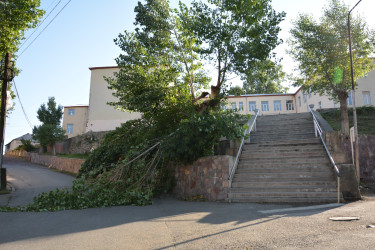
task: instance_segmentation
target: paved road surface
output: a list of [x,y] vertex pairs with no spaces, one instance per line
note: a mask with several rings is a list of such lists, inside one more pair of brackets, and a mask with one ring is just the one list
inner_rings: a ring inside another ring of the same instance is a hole
[[[375,243],[375,228],[366,228],[367,225],[375,224],[375,199],[372,198],[334,208],[314,208],[302,210],[285,210],[285,208],[294,208],[290,205],[234,204],[206,202],[190,202],[178,201],[168,196],[160,199],[156,199],[154,205],[142,207],[127,206],[55,212],[26,213],[0,213],[0,249],[180,249],[336,249],[374,249]],[[333,216],[359,216],[361,220],[348,222],[335,222],[328,219]]]
[[74,178],[69,175],[60,173],[39,165],[34,164],[11,157],[4,157],[3,167],[7,168],[7,178],[13,188],[14,192],[9,195],[2,195],[0,198],[0,205],[3,206],[7,205],[10,206],[23,206],[28,204],[32,201],[33,197],[40,193],[64,187],[70,187]]

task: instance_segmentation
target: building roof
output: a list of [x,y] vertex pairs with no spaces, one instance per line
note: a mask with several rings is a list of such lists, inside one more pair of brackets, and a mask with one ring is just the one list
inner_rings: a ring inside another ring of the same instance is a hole
[[23,135],[12,140],[7,144],[5,145],[8,145],[14,141],[17,140],[21,141],[22,139],[27,140],[35,141],[32,139],[32,135],[30,133],[26,133],[28,134]]
[[88,105],[73,105],[71,106],[64,106],[64,108],[73,108],[84,107],[88,107]]
[[119,68],[118,66],[104,66],[100,67],[89,67],[90,70],[104,69]]

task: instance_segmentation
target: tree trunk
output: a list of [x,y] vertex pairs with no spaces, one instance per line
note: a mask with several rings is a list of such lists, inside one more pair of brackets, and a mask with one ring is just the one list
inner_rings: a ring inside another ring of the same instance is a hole
[[340,105],[341,117],[341,131],[344,135],[348,137],[350,132],[349,131],[349,119],[348,114],[347,99],[347,95],[341,95],[343,96],[339,96]]

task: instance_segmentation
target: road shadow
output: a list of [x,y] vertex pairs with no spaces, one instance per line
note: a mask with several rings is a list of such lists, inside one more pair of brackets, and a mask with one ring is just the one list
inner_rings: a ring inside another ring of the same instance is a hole
[[226,203],[204,202],[194,202],[180,201],[168,196],[155,200],[153,205],[143,207],[127,206],[123,206],[107,208],[97,208],[81,210],[72,210],[56,212],[47,212],[33,213],[29,212],[19,213],[0,213],[0,244],[24,240],[62,235],[82,232],[101,229],[139,222],[182,222],[193,221],[200,224],[217,225],[231,223],[230,227],[220,231],[203,235],[199,237],[176,243],[166,248],[185,244],[200,239],[214,236],[273,221],[284,217],[297,216],[308,216],[326,211],[329,209],[321,209],[294,213],[290,212],[285,213],[263,214],[258,211],[293,207],[289,205],[267,205],[251,203]]

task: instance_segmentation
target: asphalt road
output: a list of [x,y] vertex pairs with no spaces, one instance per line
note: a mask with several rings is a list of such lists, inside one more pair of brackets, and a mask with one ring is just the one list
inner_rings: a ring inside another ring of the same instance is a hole
[[[375,197],[337,207],[311,207],[303,208],[290,205],[237,204],[206,202],[191,202],[179,201],[171,197],[164,197],[155,200],[154,205],[142,207],[126,206],[107,208],[33,213],[29,212],[19,213],[0,213],[0,249],[303,249],[374,249],[375,243],[375,228],[367,228],[368,225],[375,224]],[[332,221],[329,218],[334,216],[358,216],[361,220],[340,222]]]
[[4,157],[3,167],[7,169],[7,180],[10,184],[13,190],[12,194],[6,195],[0,195],[0,206],[24,206],[32,202],[34,196],[40,193],[57,189],[55,188],[71,187],[74,177],[69,175],[60,173],[39,165],[31,163],[11,157]]

